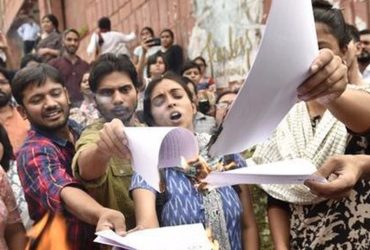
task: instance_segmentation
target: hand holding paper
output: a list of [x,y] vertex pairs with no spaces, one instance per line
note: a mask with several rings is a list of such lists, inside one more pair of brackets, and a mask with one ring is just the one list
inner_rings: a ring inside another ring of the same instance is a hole
[[313,179],[320,182],[325,182],[325,178],[311,175],[316,171],[316,167],[309,161],[302,159],[295,159],[293,160],[289,160],[259,165],[253,165],[249,162],[248,167],[222,172],[213,172],[207,176],[204,180],[209,186],[217,187],[241,184],[303,184],[304,180]]
[[131,152],[133,168],[138,173],[155,189],[159,192],[159,184],[160,180],[158,171],[158,167],[164,168],[169,167],[181,166],[181,156],[187,160],[192,160],[196,159],[199,151],[196,139],[193,133],[189,130],[179,127],[125,127],[124,131],[128,140],[128,145]]

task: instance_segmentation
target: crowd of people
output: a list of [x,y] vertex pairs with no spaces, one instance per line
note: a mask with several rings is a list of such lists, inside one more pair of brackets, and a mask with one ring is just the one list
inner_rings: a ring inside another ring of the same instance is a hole
[[[65,241],[68,249],[101,249],[101,245],[93,242],[95,231],[110,229],[123,236],[129,231],[166,226],[201,223],[209,230],[214,249],[260,249],[259,230],[254,214],[251,189],[247,184],[209,189],[201,180],[211,171],[220,171],[247,167],[245,155],[238,154],[210,157],[207,150],[211,139],[218,131],[238,93],[238,87],[219,92],[216,81],[207,72],[207,61],[204,57],[188,58],[181,46],[175,43],[174,32],[164,28],[157,38],[151,27],[143,27],[139,34],[113,31],[108,17],[102,17],[98,22],[98,29],[91,37],[87,50],[95,58],[90,64],[77,55],[81,37],[77,30],[69,28],[60,33],[57,19],[52,13],[41,18],[41,30],[30,16],[17,32],[24,42],[24,56],[18,71],[8,69],[5,60],[0,69],[0,215],[0,249],[43,249],[44,229],[36,236],[26,236],[26,231],[44,220],[61,220],[67,227],[65,239],[57,239],[54,243]],[[301,185],[260,185],[268,197],[267,213],[274,249],[370,249],[370,136],[370,30],[358,31],[355,26],[346,23],[340,10],[324,0],[314,0],[313,4],[315,24],[320,52],[311,65],[309,78],[304,81],[297,90],[299,100],[284,118],[269,139],[253,148],[251,160],[258,164],[298,158],[308,159],[318,168],[316,174],[327,178],[327,184],[310,180]],[[159,170],[161,192],[156,191],[132,167],[131,154],[123,127],[140,127],[144,126],[172,126],[185,128],[193,132],[199,144],[199,158],[184,165]],[[138,45],[132,52],[127,48],[126,43],[137,39]],[[0,47],[6,52],[6,41],[2,36]],[[240,127],[248,133],[248,123]]]

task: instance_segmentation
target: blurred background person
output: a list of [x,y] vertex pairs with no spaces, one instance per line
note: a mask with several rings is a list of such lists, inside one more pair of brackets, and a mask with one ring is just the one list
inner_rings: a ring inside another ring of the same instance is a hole
[[87,48],[87,52],[90,56],[93,55],[96,57],[103,54],[107,53],[120,54],[124,54],[130,56],[130,53],[126,46],[126,43],[135,40],[136,36],[134,32],[127,34],[111,30],[111,20],[107,17],[103,17],[98,20],[98,31],[92,34],[90,41]]
[[60,34],[58,29],[59,23],[58,19],[52,14],[46,14],[41,20],[41,25],[42,33],[38,42],[36,46],[36,53],[42,58],[43,62],[47,62],[54,58],[59,57],[62,47],[62,38]]
[[17,30],[18,35],[19,35],[23,42],[23,50],[25,56],[29,53],[31,53],[36,43],[36,41],[40,32],[40,27],[35,21],[32,15],[27,15],[26,20]]

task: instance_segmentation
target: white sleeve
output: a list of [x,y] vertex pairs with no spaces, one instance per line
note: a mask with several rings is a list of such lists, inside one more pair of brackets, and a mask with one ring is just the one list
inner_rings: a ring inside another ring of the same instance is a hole
[[17,29],[17,33],[23,40],[24,26],[23,25],[21,26]]
[[95,33],[93,33],[90,39],[90,41],[87,48],[87,53],[90,55],[94,54],[96,52],[98,44],[98,35]]
[[128,34],[120,33],[118,34],[120,34],[120,38],[122,42],[129,42],[137,38],[136,37],[136,36],[134,32],[132,32]]

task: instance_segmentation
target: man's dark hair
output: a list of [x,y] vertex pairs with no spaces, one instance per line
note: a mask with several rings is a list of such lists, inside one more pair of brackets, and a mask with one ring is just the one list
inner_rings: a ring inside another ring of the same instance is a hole
[[200,66],[193,61],[187,61],[187,63],[186,61],[182,67],[181,71],[181,75],[183,75],[186,70],[187,72],[187,70],[195,68],[198,69],[199,73],[201,73],[201,69]]
[[71,32],[77,35],[78,39],[80,39],[80,35],[78,31],[77,30],[72,28],[70,28],[66,29],[63,33],[63,37],[64,37]]
[[351,41],[352,39],[355,42],[360,42],[360,35],[358,30],[354,25],[348,24],[347,25],[347,32]]
[[370,34],[370,29],[364,29],[360,31],[359,30],[360,37],[362,35],[366,35]]
[[10,160],[14,158],[13,152],[13,148],[11,144],[7,133],[5,129],[1,123],[0,126],[0,143],[2,144],[3,148],[3,155],[1,159],[0,158],[0,163],[5,172],[6,172],[9,170]]
[[107,17],[101,17],[98,21],[98,28],[105,31],[110,31],[111,29],[111,22],[109,18]]
[[25,67],[26,67],[29,62],[33,61],[37,63],[42,63],[42,61],[41,57],[40,57],[36,54],[29,53],[22,57],[21,61],[20,66],[21,69]]
[[350,41],[350,39],[347,32],[346,25],[344,18],[340,9],[332,8],[332,5],[328,2],[324,0],[314,0],[312,4],[313,4],[313,10],[315,22],[322,23],[328,26],[330,32],[337,40],[340,48],[345,48]]
[[40,86],[44,84],[49,79],[64,86],[64,81],[60,74],[58,70],[51,66],[47,64],[42,63],[35,66],[30,67],[26,67],[18,71],[15,75],[11,83],[11,88],[13,96],[19,105],[23,105],[23,91],[30,85],[35,85]]
[[0,68],[0,73],[9,81],[9,85],[10,84],[14,76],[14,72],[11,71],[5,68],[1,67]]
[[136,89],[140,88],[140,83],[138,79],[137,73],[135,68],[128,56],[122,54],[116,55],[111,53],[107,53],[100,56],[92,65],[89,77],[89,85],[92,92],[96,93],[96,92],[101,81],[104,77],[114,72],[127,73]]

